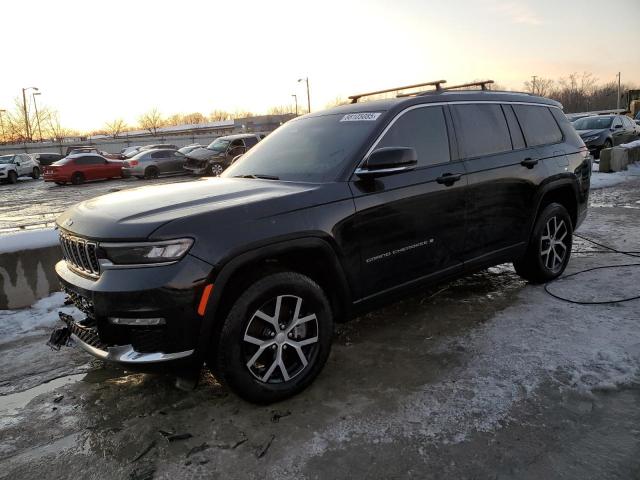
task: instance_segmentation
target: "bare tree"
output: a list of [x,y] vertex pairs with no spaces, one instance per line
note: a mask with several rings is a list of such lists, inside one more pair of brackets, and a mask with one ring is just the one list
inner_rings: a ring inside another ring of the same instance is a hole
[[332,101],[328,102],[325,106],[325,108],[330,108],[338,106],[345,105],[350,103],[350,100],[347,99],[341,96],[336,96]]
[[280,106],[275,106],[268,108],[266,114],[269,115],[280,115],[291,114],[293,109],[294,108],[290,105],[278,105]]
[[234,119],[237,119],[251,117],[255,116],[255,114],[247,110],[242,109],[238,109],[234,111],[234,113],[230,116]]
[[214,110],[210,113],[209,118],[209,120],[213,122],[218,121],[231,120],[232,116],[230,113],[223,110]]
[[536,77],[534,82],[533,79],[529,81],[524,82],[525,91],[535,95],[544,96],[548,96],[551,92],[554,85],[554,80],[541,77]]
[[158,130],[165,124],[160,111],[155,107],[139,117],[139,123],[141,128],[148,131],[153,135],[157,135]]
[[205,123],[207,120],[205,116],[202,113],[198,112],[194,112],[182,115],[182,123],[185,124],[198,124]]
[[117,136],[125,131],[127,127],[123,119],[119,118],[105,124],[106,133],[115,139]]

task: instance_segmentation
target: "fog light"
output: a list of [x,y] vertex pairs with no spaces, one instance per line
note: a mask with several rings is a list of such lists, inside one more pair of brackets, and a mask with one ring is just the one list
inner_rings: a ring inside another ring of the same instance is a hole
[[165,319],[160,317],[156,318],[133,318],[113,317],[109,317],[108,320],[112,323],[118,325],[144,326],[164,325],[166,323]]

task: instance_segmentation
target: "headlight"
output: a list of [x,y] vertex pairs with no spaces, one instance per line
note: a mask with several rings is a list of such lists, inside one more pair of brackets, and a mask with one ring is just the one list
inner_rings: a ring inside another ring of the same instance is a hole
[[6,167],[0,167],[0,172],[2,172],[6,170]]
[[582,141],[587,142],[592,141],[597,139],[600,136],[598,135],[594,135],[587,137]]
[[188,238],[164,241],[137,243],[99,243],[100,252],[99,257],[108,260],[117,265],[148,264],[171,262],[181,259],[188,251],[193,244],[193,240]]

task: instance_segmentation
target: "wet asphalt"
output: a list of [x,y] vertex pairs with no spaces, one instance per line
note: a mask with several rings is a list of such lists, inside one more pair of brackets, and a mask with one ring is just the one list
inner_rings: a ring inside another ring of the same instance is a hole
[[[205,372],[197,389],[187,392],[175,388],[172,376],[132,373],[91,360],[76,347],[53,352],[44,346],[46,335],[32,335],[0,346],[0,478],[23,479],[39,478],[241,478],[333,478],[640,479],[640,301],[588,306],[568,303],[550,297],[541,286],[527,285],[506,264],[425,291],[337,327],[332,355],[317,381],[306,391],[290,400],[266,407],[249,404],[236,397]],[[621,185],[592,192],[590,215],[578,233],[623,250],[640,251],[640,178]],[[551,285],[556,294],[585,302],[639,294],[640,267],[597,269]],[[640,262],[618,254],[597,252],[602,249],[577,238],[567,274],[597,266]]]

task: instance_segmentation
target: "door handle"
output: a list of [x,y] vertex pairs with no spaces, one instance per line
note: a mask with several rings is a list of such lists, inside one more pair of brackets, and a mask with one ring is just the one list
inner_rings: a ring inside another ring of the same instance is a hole
[[521,165],[531,169],[538,163],[538,159],[528,157],[521,161]]
[[450,186],[461,179],[462,175],[463,174],[456,174],[446,173],[436,179],[437,183],[447,185],[445,186]]

